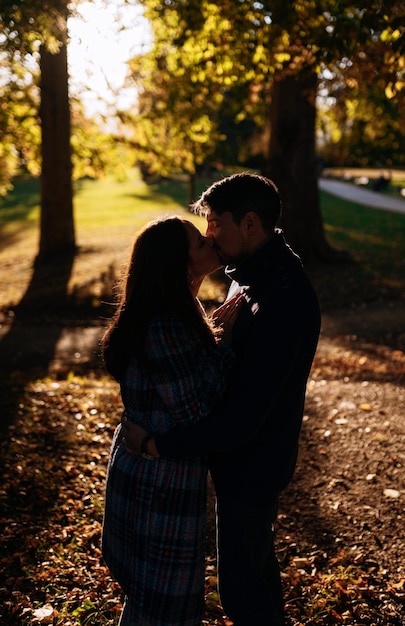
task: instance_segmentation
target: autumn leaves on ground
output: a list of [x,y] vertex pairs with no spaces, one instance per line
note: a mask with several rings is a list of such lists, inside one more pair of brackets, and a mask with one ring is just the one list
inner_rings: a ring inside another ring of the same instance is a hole
[[[405,368],[404,344],[405,294],[404,280],[389,274],[390,285],[383,283],[377,255],[373,255],[367,272],[352,264],[312,270],[323,308],[323,326],[319,347],[311,373],[297,469],[292,484],[281,497],[277,531],[277,548],[282,570],[288,626],[336,624],[351,626],[400,626],[404,623],[405,573],[404,499],[405,495],[403,424]],[[13,308],[2,302],[0,336],[0,401],[2,409],[0,520],[0,623],[5,625],[50,624],[55,626],[116,625],[121,607],[121,592],[103,562],[99,548],[106,467],[112,432],[120,417],[121,407],[117,384],[104,374],[97,347],[108,309],[71,309],[59,317],[48,311],[36,316],[13,314]],[[210,492],[206,592],[206,626],[228,626],[216,596],[216,577],[213,496]],[[28,249],[22,237],[14,241],[12,262],[0,269],[0,282],[7,287],[7,301],[13,301],[13,290],[29,283],[35,243]],[[90,267],[109,267],[111,250],[107,245],[82,251],[83,283],[88,282]],[[330,237],[341,231],[325,218]]]
[[[290,624],[390,624],[400,626],[404,594],[403,561],[403,517],[400,503],[404,493],[400,480],[403,428],[400,418],[400,405],[404,406],[405,394],[399,395],[395,384],[386,382],[398,413],[389,413],[389,406],[378,397],[378,384],[363,385],[357,378],[362,368],[357,355],[336,355],[325,376],[323,354],[315,365],[310,384],[310,400],[303,435],[301,458],[295,482],[282,499],[278,530],[278,554],[283,567],[283,578]],[[85,377],[68,376],[58,380],[51,378],[29,383],[21,397],[9,440],[3,444],[1,591],[3,624],[55,624],[62,626],[82,624],[116,624],[120,609],[121,593],[102,561],[99,542],[106,463],[113,428],[119,418],[121,408],[116,385],[96,372]],[[210,520],[210,551],[207,562],[207,624],[225,625],[215,591],[215,566],[212,514]],[[354,381],[334,385],[329,376],[342,375],[333,368],[351,357],[350,370],[357,369]],[[332,384],[333,398],[328,397],[327,384]],[[16,372],[15,385],[23,383]],[[382,406],[387,414],[380,416]]]

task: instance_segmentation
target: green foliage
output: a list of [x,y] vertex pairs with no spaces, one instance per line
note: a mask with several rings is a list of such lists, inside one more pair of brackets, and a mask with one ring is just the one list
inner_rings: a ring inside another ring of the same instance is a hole
[[[201,165],[217,159],[219,154],[227,156],[228,162],[235,163],[239,161],[240,141],[233,142],[234,150],[230,155],[221,146],[231,134],[236,138],[249,110],[254,113],[252,118],[254,127],[259,110],[250,106],[249,89],[254,74],[241,67],[241,61],[235,62],[235,52],[226,42],[233,43],[232,36],[233,22],[224,15],[221,6],[208,3],[189,2],[185,5],[174,3],[145,2],[145,15],[151,22],[154,38],[154,48],[145,55],[133,59],[130,65],[133,79],[140,89],[138,113],[134,119],[134,141],[139,151],[139,159],[146,164],[149,171],[166,174],[184,171],[194,174]],[[245,102],[245,114],[241,109],[240,102]]]
[[102,129],[98,122],[86,115],[80,102],[74,98],[71,102],[71,138],[73,173],[73,179],[77,180],[86,177],[97,179],[102,178],[109,174],[113,176],[118,180],[127,180],[129,170],[134,164],[134,154],[128,141],[113,133]]
[[0,197],[10,186],[10,180],[14,177],[21,167],[33,175],[38,175],[40,166],[40,128],[38,122],[38,115],[39,97],[37,84],[38,72],[29,67],[28,61],[18,56],[17,59],[11,57],[0,48],[0,57],[3,61],[2,73],[0,77],[0,158],[2,165],[0,169]]
[[374,166],[380,164],[385,168],[405,166],[405,153],[403,149],[405,142],[405,117],[396,101],[388,100],[378,87],[369,87],[357,85],[351,88],[342,84],[341,89],[334,90],[334,100],[335,104],[331,115],[321,113],[320,118],[320,126],[323,134],[319,149],[325,163],[331,163],[335,166],[360,167]]
[[[10,189],[11,181],[17,173],[26,172],[38,177],[41,170],[41,131],[39,117],[40,98],[39,87],[40,80],[39,61],[40,46],[44,45],[54,53],[65,40],[62,22],[68,14],[68,3],[64,0],[47,3],[36,1],[27,3],[21,0],[16,2],[2,2],[0,9],[0,58],[2,65],[0,76],[0,196]],[[99,125],[84,114],[83,107],[79,101],[71,99],[73,174],[74,179],[90,176],[95,178],[105,175],[107,171],[122,180],[134,162],[134,156],[126,142],[111,133],[101,130]],[[69,5],[69,10],[73,10],[73,5]]]
[[[0,109],[0,164],[0,196],[11,188],[11,180],[19,173],[27,172],[35,176],[40,175],[41,165],[41,132],[38,116],[39,99],[38,80],[38,71],[30,69],[27,65],[12,62],[7,65],[7,79],[0,86],[0,94],[2,102]],[[97,122],[85,115],[82,104],[76,100],[71,100],[72,129],[71,136],[73,175],[75,180],[85,177],[99,178],[111,173],[119,180],[127,178],[129,169],[134,163],[134,154],[128,142],[110,132],[103,131]]]
[[[342,160],[350,154],[359,162],[374,159],[380,146],[385,161],[390,153],[401,155],[400,143],[404,124],[398,113],[403,109],[403,4],[396,0],[384,3],[374,0],[365,7],[348,0],[330,3],[321,11],[315,0],[258,2],[222,0],[216,3],[198,0],[162,2],[158,0],[142,0],[146,17],[151,21],[155,44],[150,52],[133,60],[131,66],[132,77],[140,89],[138,112],[122,114],[122,119],[133,129],[130,143],[124,135],[115,142],[111,134],[103,133],[72,106],[74,130],[73,138],[75,177],[103,175],[109,167],[120,177],[131,158],[142,162],[148,173],[166,175],[185,171],[192,174],[207,162],[222,161],[229,163],[247,162],[253,154],[266,154],[266,126],[272,80],[309,66],[322,70],[328,66],[335,79],[325,87],[337,96],[336,83],[345,87],[332,115],[338,120],[331,142],[341,139],[341,147],[328,151]],[[75,7],[62,0],[45,3],[39,0],[3,0],[0,11],[0,54],[8,79],[0,85],[2,106],[0,112],[1,147],[0,190],[5,191],[21,160],[29,172],[38,174],[40,141],[37,119],[38,95],[37,89],[38,73],[29,57],[35,59],[41,42],[55,51],[63,40],[58,15],[66,16]],[[373,128],[369,92],[358,88],[371,83],[383,111],[377,128]],[[390,98],[392,106],[385,106],[384,98]],[[382,122],[386,119],[392,120],[386,128]],[[357,91],[350,87],[355,79]],[[369,141],[376,147],[369,151]]]
[[[187,171],[193,171],[193,164],[220,155],[234,164],[250,157],[245,144],[257,141],[252,151],[266,153],[265,145],[257,140],[257,130],[266,128],[266,112],[271,104],[271,81],[312,68],[320,75],[327,67],[334,80],[322,84],[324,96],[334,94],[337,86],[346,87],[345,108],[353,101],[356,111],[347,125],[340,157],[345,158],[357,146],[356,160],[375,161],[380,138],[392,134],[400,145],[398,112],[403,108],[404,78],[403,52],[404,46],[403,4],[397,0],[383,4],[378,0],[360,5],[350,0],[329,3],[321,9],[315,0],[258,2],[221,0],[220,2],[143,0],[145,15],[151,22],[154,38],[154,46],[150,53],[132,61],[132,74],[141,91],[135,134],[149,169],[166,173],[182,167]],[[373,85],[374,93],[381,103],[387,125],[364,133],[352,127],[362,108],[371,108],[369,91],[353,92],[353,81],[358,85]],[[233,152],[223,150],[217,140],[239,135],[241,120],[251,120],[250,135],[244,137],[244,152],[240,142],[232,142]],[[203,119],[205,110],[209,122],[194,155],[195,144],[188,142],[195,119]],[[390,153],[400,157],[402,149],[394,142]],[[389,150],[388,140],[382,149],[384,159]],[[368,151],[368,142],[373,142],[377,149]],[[391,106],[386,106],[382,99],[391,99]],[[208,136],[214,137],[213,146],[208,141]]]
[[175,173],[187,172],[194,175],[198,166],[204,163],[212,153],[220,138],[216,123],[216,101],[207,90],[199,90],[195,88],[196,78],[196,70],[191,57],[187,57],[169,38],[177,39],[175,13],[171,12],[165,24],[163,34],[161,22],[157,23],[155,35],[155,49],[130,63],[133,79],[140,88],[138,114],[133,117],[134,138],[138,159],[142,162],[149,173],[158,173],[164,176]]

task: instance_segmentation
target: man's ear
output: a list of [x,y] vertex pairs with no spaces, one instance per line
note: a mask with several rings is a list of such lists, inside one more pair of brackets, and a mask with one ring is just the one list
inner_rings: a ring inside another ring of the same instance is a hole
[[257,229],[258,223],[258,217],[256,213],[252,211],[248,211],[243,218],[244,224],[245,229],[252,234]]

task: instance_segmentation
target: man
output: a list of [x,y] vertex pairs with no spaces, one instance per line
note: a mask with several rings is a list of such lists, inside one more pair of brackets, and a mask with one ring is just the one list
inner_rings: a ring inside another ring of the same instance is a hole
[[224,611],[236,626],[280,626],[284,624],[284,611],[279,567],[275,553],[273,531],[279,494],[289,483],[295,469],[307,381],[320,333],[320,313],[318,300],[299,259],[286,243],[282,233],[276,226],[281,213],[280,195],[272,181],[259,175],[241,173],[220,180],[206,190],[193,209],[207,218],[207,236],[213,237],[221,260],[228,265],[225,271],[232,280],[227,299],[239,292],[243,297],[232,332],[232,345],[236,354],[235,371],[226,394],[210,417],[186,429],[177,429],[155,437],[147,436],[132,438],[132,427],[124,430],[129,448],[139,450],[142,437],[141,452],[157,456],[184,456],[210,453],[210,471],[216,489],[219,593]]

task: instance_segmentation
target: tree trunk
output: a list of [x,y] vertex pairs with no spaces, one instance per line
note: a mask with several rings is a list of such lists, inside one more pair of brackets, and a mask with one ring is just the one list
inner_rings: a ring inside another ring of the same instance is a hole
[[318,167],[315,149],[315,133],[317,76],[313,71],[274,79],[270,115],[271,132],[268,158],[262,172],[276,182],[281,194],[283,209],[280,225],[284,230],[287,241],[306,263],[310,261],[330,258],[333,252],[325,238],[319,200],[318,183]]
[[65,43],[55,55],[42,46],[40,63],[41,75],[41,98],[40,115],[42,127],[42,158],[40,244],[37,262],[46,263],[58,257],[71,256],[76,248],[73,210],[72,187],[72,170],[70,136],[70,113],[68,87],[67,48]]

